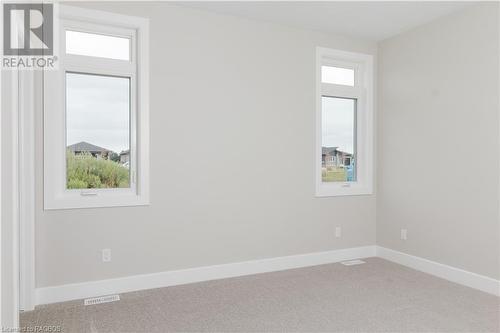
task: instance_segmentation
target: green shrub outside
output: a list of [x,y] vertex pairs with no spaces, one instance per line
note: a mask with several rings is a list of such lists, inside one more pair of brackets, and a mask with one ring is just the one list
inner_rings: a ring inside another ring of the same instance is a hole
[[94,157],[89,153],[85,153],[76,155],[68,149],[67,154],[67,188],[70,189],[97,188],[125,188],[130,186],[129,179],[129,170],[118,163],[110,160],[100,159]]
[[322,181],[325,182],[339,182],[347,181],[347,173],[345,168],[328,167],[322,169]]

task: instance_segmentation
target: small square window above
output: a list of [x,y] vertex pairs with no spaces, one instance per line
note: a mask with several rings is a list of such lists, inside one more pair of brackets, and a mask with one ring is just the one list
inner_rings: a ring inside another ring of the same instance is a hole
[[130,39],[128,38],[107,35],[90,33],[68,30],[66,30],[66,53],[69,54],[87,56],[113,59],[120,60],[130,61]]
[[354,69],[343,68],[339,67],[327,66],[321,66],[321,79],[322,83],[336,84],[339,85],[354,86],[355,82],[355,73]]

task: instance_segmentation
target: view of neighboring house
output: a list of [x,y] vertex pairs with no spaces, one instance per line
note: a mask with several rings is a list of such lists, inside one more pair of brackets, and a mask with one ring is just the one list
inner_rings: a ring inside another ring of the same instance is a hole
[[89,153],[93,156],[99,159],[108,159],[109,155],[113,152],[112,151],[86,142],[81,142],[74,144],[67,147],[67,149],[74,153],[76,155],[78,155],[84,153]]
[[338,150],[338,147],[322,147],[322,167],[326,168],[329,167],[345,167],[351,165],[353,158],[353,154],[352,154]]
[[123,164],[129,163],[130,159],[130,150],[128,149],[129,150],[125,150],[121,152],[120,151],[119,157],[120,155],[120,163]]

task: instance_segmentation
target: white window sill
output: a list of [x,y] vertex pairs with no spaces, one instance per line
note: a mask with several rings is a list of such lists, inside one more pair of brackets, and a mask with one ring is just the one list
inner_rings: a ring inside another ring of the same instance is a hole
[[44,205],[45,210],[79,209],[84,208],[101,208],[120,207],[143,206],[150,204],[148,195],[143,194],[141,195],[133,192],[119,189],[115,192],[112,190],[93,190],[76,190],[66,191],[60,195],[53,196],[47,195]]
[[326,184],[322,183],[316,190],[315,197],[327,197],[348,196],[371,195],[373,194],[373,189],[368,186],[363,186],[359,184],[353,183],[328,183]]

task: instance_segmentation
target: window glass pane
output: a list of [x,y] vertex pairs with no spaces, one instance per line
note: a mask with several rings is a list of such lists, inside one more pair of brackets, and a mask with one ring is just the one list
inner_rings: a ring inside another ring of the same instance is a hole
[[87,56],[107,58],[121,60],[130,60],[130,39],[128,38],[119,37],[97,34],[66,30],[66,53],[71,54]]
[[130,158],[130,78],[74,73],[67,72],[66,77],[66,135],[67,157],[66,172],[68,189],[97,188],[125,188],[130,186],[129,162]]
[[322,182],[345,182],[356,181],[356,99],[328,97],[322,96]]
[[326,66],[322,66],[321,68],[322,82],[325,83],[336,84],[341,85],[354,86],[354,80],[355,74],[353,69],[342,68],[338,67]]

